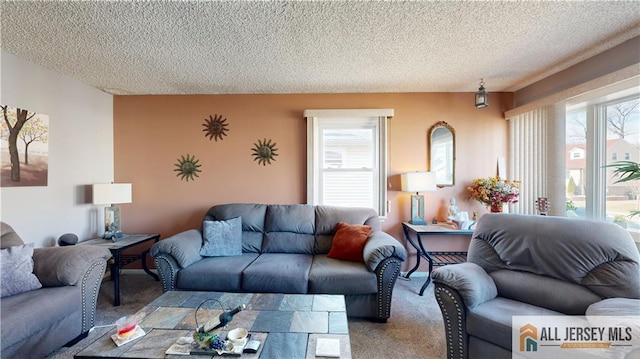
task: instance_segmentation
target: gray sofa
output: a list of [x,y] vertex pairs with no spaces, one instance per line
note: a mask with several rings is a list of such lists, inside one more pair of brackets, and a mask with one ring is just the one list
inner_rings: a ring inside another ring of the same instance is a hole
[[[377,321],[385,322],[390,316],[392,291],[407,253],[403,246],[391,236],[381,230],[378,216],[373,209],[301,205],[225,204],[212,207],[204,216],[204,220],[220,221],[240,217],[242,222],[242,252],[241,256],[219,257],[203,257],[198,253],[203,242],[202,230],[192,229],[162,240],[150,248],[165,291],[180,290],[236,292],[256,292],[332,294],[345,294],[347,314],[354,317],[365,317]],[[372,227],[363,252],[364,263],[340,260],[327,257],[337,225],[340,221],[352,224],[365,224]]]
[[512,316],[575,315],[640,315],[640,260],[637,247],[628,233],[617,225],[591,220],[509,214],[486,214],[480,218],[469,247],[467,263],[437,268],[432,274],[436,299],[444,316],[448,358],[512,358]]
[[[64,247],[34,248],[33,253],[33,272],[43,287],[37,289],[1,298],[1,348],[0,353],[2,358],[41,358],[63,345],[71,344],[85,336],[93,325],[100,284],[105,272],[107,259],[111,257],[109,249],[87,246],[70,246]],[[0,222],[1,233],[0,238],[1,249],[24,245],[23,241],[8,224]],[[12,284],[4,282],[7,278],[3,276],[3,287]]]

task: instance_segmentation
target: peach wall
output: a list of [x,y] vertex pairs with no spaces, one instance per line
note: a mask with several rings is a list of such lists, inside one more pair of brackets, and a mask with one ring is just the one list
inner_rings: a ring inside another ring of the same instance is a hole
[[[325,94],[114,96],[114,173],[116,182],[133,182],[133,203],[121,205],[124,232],[158,232],[165,238],[182,230],[199,227],[204,213],[211,205],[233,202],[285,203],[306,203],[306,122],[302,116],[304,109],[393,108],[396,115],[389,120],[389,151],[388,170],[390,183],[389,196],[391,211],[382,227],[403,243],[401,222],[409,218],[409,193],[399,192],[398,173],[427,169],[427,131],[437,121],[446,121],[455,129],[457,146],[456,185],[426,194],[427,217],[431,218],[438,213],[438,207],[452,196],[456,197],[461,210],[484,212],[484,207],[468,200],[466,187],[474,177],[495,175],[497,157],[507,155],[507,124],[502,112],[512,107],[513,93],[492,93],[490,108],[476,109],[473,105],[473,93],[403,93],[399,94]],[[184,181],[177,177],[174,168],[180,155],[195,155],[202,165],[200,176],[193,181]],[[260,165],[251,157],[253,144],[265,138],[276,142],[278,150],[276,160],[267,166]],[[214,141],[204,136],[204,119],[214,114],[222,114],[227,120],[229,130],[223,140]],[[466,246],[448,238],[443,244],[444,248]]]

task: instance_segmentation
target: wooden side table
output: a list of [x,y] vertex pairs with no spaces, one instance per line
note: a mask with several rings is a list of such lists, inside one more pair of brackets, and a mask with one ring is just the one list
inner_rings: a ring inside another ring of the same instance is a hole
[[434,266],[440,266],[464,262],[466,261],[467,255],[467,251],[427,251],[423,242],[423,236],[432,235],[464,235],[473,236],[473,230],[463,230],[455,229],[451,226],[443,224],[415,225],[403,221],[403,231],[406,239],[416,250],[416,265],[403,277],[408,279],[418,268],[420,264],[421,258],[425,258],[429,264],[429,270],[427,278],[420,291],[421,297],[431,280],[430,276]]
[[120,296],[119,281],[120,269],[126,265],[134,262],[140,259],[144,271],[151,276],[158,282],[160,278],[154,273],[149,270],[146,261],[146,256],[149,252],[149,248],[137,254],[122,254],[121,252],[125,250],[139,245],[149,241],[159,242],[160,234],[126,234],[116,242],[109,239],[97,238],[77,243],[81,245],[93,245],[108,248],[111,252],[113,257],[110,264],[110,269],[111,275],[114,285],[114,306],[120,306]]

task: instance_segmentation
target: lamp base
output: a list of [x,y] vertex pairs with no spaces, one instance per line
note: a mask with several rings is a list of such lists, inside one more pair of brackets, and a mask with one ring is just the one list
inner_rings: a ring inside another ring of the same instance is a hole
[[120,209],[117,207],[112,205],[112,206],[105,207],[105,231],[103,237],[105,239],[110,239],[114,242],[123,237],[120,225]]
[[417,194],[411,196],[411,219],[410,223],[416,225],[426,225],[427,223],[424,218],[425,217],[424,206],[424,196]]
[[110,239],[114,242],[124,237],[123,233],[119,230],[114,232],[110,231],[105,231],[104,236],[103,234],[103,239],[107,239],[106,240]]

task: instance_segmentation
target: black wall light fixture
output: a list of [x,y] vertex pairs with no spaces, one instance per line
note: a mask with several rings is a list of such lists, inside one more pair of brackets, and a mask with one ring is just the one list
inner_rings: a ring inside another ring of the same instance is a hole
[[481,79],[480,82],[480,86],[478,90],[479,91],[475,93],[475,107],[478,108],[483,108],[488,106],[488,93],[485,88],[483,79]]

